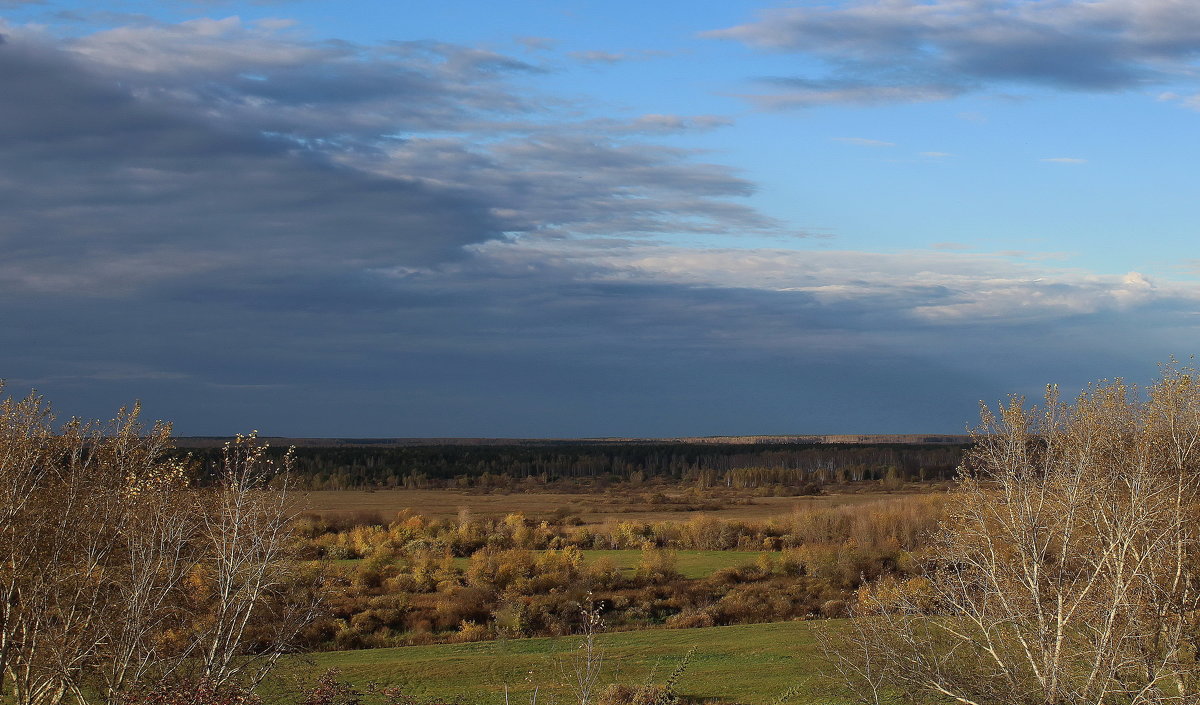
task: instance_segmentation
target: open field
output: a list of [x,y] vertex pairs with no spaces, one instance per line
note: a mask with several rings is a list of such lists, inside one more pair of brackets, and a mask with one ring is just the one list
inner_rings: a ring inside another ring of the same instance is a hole
[[[840,619],[676,630],[661,629],[603,634],[597,638],[604,655],[604,682],[630,683],[662,682],[689,651],[695,649],[677,688],[679,694],[722,702],[768,705],[795,686],[801,687],[789,703],[837,705],[850,702],[840,685],[823,675],[820,653],[813,636],[816,629],[840,628]],[[564,669],[570,670],[570,661],[580,642],[578,637],[524,639],[462,644],[319,653],[305,657],[318,672],[328,668],[340,668],[343,678],[363,687],[368,682],[400,686],[412,695],[460,697],[470,703],[503,704],[506,683],[513,703],[527,702],[534,686],[541,686],[540,702],[552,702],[554,694],[562,695],[558,701],[570,701],[562,687]]]
[[484,493],[455,490],[374,490],[310,491],[298,499],[303,510],[323,515],[351,515],[359,513],[377,513],[384,522],[390,521],[397,513],[405,510],[431,518],[448,518],[457,516],[464,508],[477,517],[498,518],[517,511],[532,519],[550,518],[555,512],[565,511],[579,517],[584,524],[595,525],[621,521],[686,521],[700,514],[709,514],[723,519],[759,521],[804,510],[866,503],[902,496],[905,492],[888,493],[878,492],[838,493],[815,496],[766,497],[754,495],[752,491],[722,493],[699,503],[686,500],[677,492],[664,492],[667,503],[653,501],[653,491],[633,491],[627,490],[585,493]]

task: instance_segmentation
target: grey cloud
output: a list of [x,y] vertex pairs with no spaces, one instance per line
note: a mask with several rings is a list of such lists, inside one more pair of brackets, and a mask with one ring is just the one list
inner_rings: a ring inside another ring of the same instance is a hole
[[[706,37],[734,40],[765,49],[809,55],[825,62],[825,75],[777,79],[790,89],[778,93],[773,105],[805,107],[834,102],[863,104],[939,99],[967,91],[1011,85],[1046,86],[1062,89],[1108,92],[1185,80],[1200,49],[1200,7],[1171,0],[1128,0],[1016,2],[990,0],[874,1],[769,10],[756,22],[705,33]],[[770,95],[758,99],[770,104]]]
[[548,51],[553,50],[559,43],[559,41],[548,37],[531,36],[515,37],[515,41],[523,46],[528,52]]
[[275,132],[302,140],[322,140],[325,147],[341,144],[364,145],[384,135],[417,131],[458,131],[502,116],[529,114],[540,108],[505,84],[507,76],[539,72],[533,65],[491,52],[433,41],[394,42],[381,46],[365,47],[339,41],[311,42],[292,37],[285,26],[242,23],[237,17],[220,20],[200,19],[173,25],[127,26],[83,37],[69,44],[69,50],[86,58],[91,72],[115,80],[134,82],[144,99],[202,112],[241,128]]
[[[287,30],[218,22],[173,29],[152,24],[72,41],[8,26],[0,50],[0,187],[0,373],[15,386],[36,385],[74,414],[102,416],[134,396],[144,399],[149,413],[179,420],[181,432],[202,433],[266,426],[274,418],[291,433],[380,433],[369,417],[396,419],[415,432],[426,420],[468,413],[479,432],[503,432],[496,419],[553,402],[550,392],[519,393],[553,369],[560,392],[575,378],[598,395],[619,386],[632,394],[640,385],[666,392],[675,385],[651,378],[671,369],[654,363],[627,379],[621,365],[620,326],[640,308],[626,296],[652,293],[663,301],[640,319],[664,330],[646,330],[646,354],[687,334],[684,325],[667,326],[673,287],[581,282],[538,262],[505,274],[475,263],[474,245],[524,234],[605,238],[682,231],[778,230],[778,225],[736,200],[754,188],[726,167],[701,162],[693,152],[630,140],[646,134],[716,124],[712,118],[652,119],[632,130],[630,121],[555,125],[555,101],[513,83],[537,75],[535,67],[467,47],[424,42],[364,48],[337,42],[309,43],[286,35]],[[603,374],[590,376],[590,352],[600,339]],[[382,272],[441,272],[398,281]],[[488,399],[511,399],[505,411],[478,406]],[[620,402],[611,396],[602,408],[613,413]],[[128,49],[144,40],[145,54]]]
[[[270,281],[162,282],[131,316],[113,316],[106,302],[88,298],[63,311],[44,298],[24,304],[0,300],[0,315],[43,345],[9,347],[5,355],[25,371],[17,382],[35,383],[54,398],[75,398],[86,412],[140,395],[153,415],[167,408],[186,434],[256,427],[272,433],[358,435],[555,435],[880,431],[950,432],[969,421],[979,398],[994,399],[1009,391],[1036,391],[1049,380],[1069,385],[1116,373],[1135,375],[1145,361],[1164,357],[1181,336],[1194,333],[1195,291],[1146,288],[1139,279],[1090,281],[1083,274],[998,264],[994,257],[940,253],[897,255],[771,251],[700,251],[607,241],[603,246],[531,239],[509,243],[493,241],[455,262],[362,275],[299,277]],[[930,318],[926,307],[995,301],[992,320],[977,316]],[[1098,306],[1046,307],[1036,317],[1026,314],[1052,294],[1096,301]],[[1104,298],[1119,290],[1140,291],[1145,297],[1119,305]],[[1021,277],[1049,273],[1053,280],[1033,285]]]
[[[334,277],[370,268],[423,263],[462,256],[462,246],[522,231],[619,234],[779,227],[749,207],[725,200],[750,194],[752,186],[721,166],[697,163],[688,151],[622,141],[622,135],[637,133],[612,121],[608,138],[602,125],[549,129],[539,120],[546,111],[506,83],[513,74],[528,75],[535,67],[488,52],[433,42],[401,42],[369,49],[337,42],[307,43],[231,20],[126,28],[66,42],[13,28],[0,54],[0,156],[6,163],[0,206],[0,238],[8,255],[0,266],[0,287],[11,292],[69,290],[128,295],[150,282],[187,276],[222,278],[322,270]],[[679,129],[716,122],[715,118],[677,119]],[[471,136],[433,136],[458,130]]]
[[0,282],[39,289],[130,290],[142,279],[236,266],[310,266],[315,258],[325,266],[358,266],[373,260],[424,261],[452,256],[462,245],[498,236],[498,224],[483,207],[458,193],[409,180],[388,179],[338,164],[318,154],[296,153],[291,144],[252,132],[227,130],[168,106],[139,101],[132,92],[82,72],[71,57],[35,44],[13,41],[0,48],[0,89],[9,99],[0,104],[0,153],[6,165],[0,236],[8,254],[0,268]]
[[816,107],[839,104],[870,106],[895,103],[910,103],[929,102],[950,99],[967,91],[965,86],[942,83],[886,83],[879,79],[870,80],[856,79],[831,79],[815,80],[792,77],[786,78],[774,77],[757,81],[773,90],[766,93],[752,94],[745,97],[760,108],[767,110]]
[[703,131],[730,126],[735,123],[730,118],[714,115],[701,115],[691,116],[667,114],[646,114],[630,120],[601,119],[584,122],[580,127],[610,134],[640,134],[653,135]]
[[570,58],[585,64],[611,64],[655,58],[667,55],[666,51],[648,50],[613,52],[598,50],[567,52]]
[[[0,247],[0,372],[15,388],[36,385],[69,412],[98,417],[139,396],[151,415],[177,419],[182,433],[225,433],[252,428],[297,435],[555,435],[957,430],[979,396],[1009,391],[1014,379],[1041,385],[1062,370],[1091,377],[1129,372],[1097,367],[1115,360],[1164,358],[1163,342],[1194,338],[1195,295],[1178,287],[1057,274],[1035,287],[1025,282],[1041,270],[1011,266],[998,277],[994,258],[943,253],[892,256],[778,251],[694,251],[651,244],[658,233],[784,233],[781,225],[739,201],[754,184],[699,154],[642,140],[659,130],[700,129],[700,118],[664,118],[558,125],[556,99],[528,90],[537,68],[467,48],[427,42],[364,48],[342,43],[308,43],[277,31],[229,23],[189,27],[180,34],[149,24],[138,34],[66,41],[9,28],[0,52]],[[161,48],[173,36],[179,56],[145,67],[122,46],[141,37]],[[1090,365],[1052,365],[1086,344]]]
[[588,51],[574,51],[567,54],[572,58],[585,63],[605,63],[609,64],[622,62],[629,58],[627,54],[595,50]]
[[390,149],[374,166],[390,174],[419,174],[419,178],[438,184],[453,184],[482,193],[511,231],[570,232],[579,234],[624,235],[675,232],[782,232],[782,225],[750,208],[725,199],[751,194],[753,185],[731,173],[727,167],[694,162],[687,150],[642,144],[622,144],[599,138],[567,134],[549,135],[509,140],[483,152],[448,140],[411,140]]

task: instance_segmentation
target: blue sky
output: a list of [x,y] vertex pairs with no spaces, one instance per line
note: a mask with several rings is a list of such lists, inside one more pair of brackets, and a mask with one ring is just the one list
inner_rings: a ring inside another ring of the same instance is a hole
[[979,402],[1117,376],[1148,381],[1160,361],[1197,352],[1200,261],[1195,235],[1200,114],[1200,6],[1175,0],[760,2],[107,2],[0,0],[0,318],[0,374],[13,394],[37,387],[65,414],[102,417],[135,398],[186,436],[246,431],[299,436],[650,436],[782,433],[959,432],[972,421]]

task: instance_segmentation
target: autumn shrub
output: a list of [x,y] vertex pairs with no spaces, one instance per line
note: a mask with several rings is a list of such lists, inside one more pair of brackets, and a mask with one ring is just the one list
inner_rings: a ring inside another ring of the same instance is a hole
[[711,611],[693,607],[689,607],[670,617],[664,623],[665,627],[677,629],[710,627],[716,626],[717,622]]
[[629,685],[625,684],[611,684],[601,692],[597,705],[677,705],[682,702],[679,697],[668,690],[665,686],[657,684]]
[[651,544],[646,544],[643,548],[641,556],[634,575],[643,580],[655,583],[662,583],[679,579],[681,576],[677,569],[677,554],[672,550],[659,549]]
[[[570,634],[576,626],[574,601],[590,590],[604,606],[605,620],[613,629],[650,625],[695,626],[841,614],[824,603],[851,600],[862,581],[888,575],[907,576],[920,572],[927,533],[946,505],[942,497],[906,496],[849,507],[815,508],[764,521],[728,521],[708,514],[683,521],[623,521],[601,526],[571,526],[534,521],[517,512],[500,518],[475,517],[464,511],[457,518],[432,520],[403,511],[386,528],[360,527],[322,534],[316,522],[305,528],[306,543],[370,556],[353,566],[343,566],[332,618],[341,622],[306,631],[327,640],[307,643],[314,647],[453,641],[468,638]],[[721,569],[704,579],[685,580],[678,572],[678,551],[717,546],[767,552],[741,566]],[[620,571],[607,557],[585,561],[583,551],[598,546],[642,549],[640,560],[633,571]],[[785,596],[773,600],[759,587],[745,587],[766,582]],[[405,597],[402,605],[384,604],[389,595]],[[688,499],[665,495],[664,507]],[[467,549],[469,560],[455,562]],[[380,542],[368,548],[363,541]]]

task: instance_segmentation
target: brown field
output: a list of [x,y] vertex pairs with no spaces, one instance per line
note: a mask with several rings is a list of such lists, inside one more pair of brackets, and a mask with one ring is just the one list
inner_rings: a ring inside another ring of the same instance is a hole
[[685,521],[699,514],[706,514],[729,520],[763,520],[801,510],[858,504],[918,493],[914,491],[887,493],[877,491],[837,492],[819,496],[782,497],[754,496],[753,491],[725,492],[698,499],[670,491],[660,493],[656,502],[653,490],[613,490],[589,493],[476,492],[459,490],[426,490],[382,489],[378,490],[313,491],[306,493],[298,500],[305,511],[325,515],[349,515],[363,513],[378,513],[385,522],[404,510],[432,518],[456,517],[464,508],[477,517],[500,517],[517,511],[532,519],[548,518],[557,511],[565,510],[591,525],[630,520],[645,522],[670,520]]

